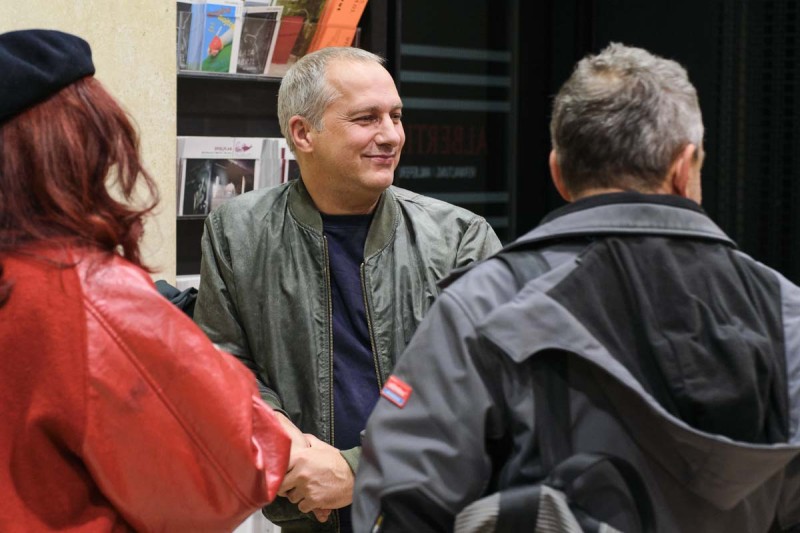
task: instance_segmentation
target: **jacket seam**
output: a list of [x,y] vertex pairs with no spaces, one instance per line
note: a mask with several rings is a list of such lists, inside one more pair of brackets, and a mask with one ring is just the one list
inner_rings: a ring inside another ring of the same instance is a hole
[[585,225],[565,227],[548,232],[542,232],[523,237],[518,244],[548,240],[556,238],[577,236],[590,237],[600,235],[611,235],[615,233],[658,235],[666,235],[684,237],[704,238],[711,239],[730,246],[735,247],[734,243],[718,233],[699,229],[691,226],[681,227],[668,227],[662,224],[655,224],[649,225],[637,223],[629,224],[616,224],[612,226],[589,226]]
[[[90,371],[89,366],[89,354],[90,356],[89,343],[88,325],[84,319],[82,332],[83,338],[81,344],[83,346],[84,354],[82,358],[83,366],[83,373],[82,377],[83,381],[83,396],[82,400],[83,416],[81,444],[81,451],[85,453],[87,442],[89,422],[89,385],[90,381],[89,377]],[[77,272],[73,270],[76,277],[76,285],[81,294],[81,298],[85,300],[86,296],[84,292],[83,285]],[[70,259],[74,261],[74,255],[70,252]]]
[[424,483],[422,483],[411,481],[389,485],[384,485],[380,498],[382,501],[395,494],[409,489],[418,490],[425,496],[442,509],[448,513],[454,516],[457,514],[457,510],[452,509],[442,501],[434,494],[429,491]]
[[364,302],[367,321],[367,325],[370,343],[373,356],[373,360],[375,364],[375,370],[377,381],[378,391],[382,390],[382,369],[380,363],[380,359],[377,348],[374,332],[370,300],[368,296],[368,282],[366,274],[366,268],[364,262],[360,267],[360,272],[362,284],[362,294]]
[[[384,192],[386,201],[393,201],[395,208],[395,213],[392,224],[392,231],[387,237],[385,244],[368,257],[364,258],[365,267],[367,262],[367,261],[380,255],[390,246],[394,243],[402,215],[402,210],[399,206],[402,200],[394,192],[388,194],[388,190]],[[373,220],[369,227],[371,228],[375,221]]]
[[287,201],[286,206],[289,215],[294,222],[301,228],[306,231],[310,233],[317,238],[320,238],[325,234],[320,232],[315,228],[305,223],[298,218],[293,211],[291,205]]
[[[460,236],[460,237],[456,252],[456,265],[457,263],[462,251],[462,247],[467,237],[474,228],[484,220],[482,217],[476,216],[470,219],[468,225],[466,229]],[[483,240],[485,243],[485,238]]]
[[[207,219],[207,223],[210,227],[210,236],[212,240],[212,247],[215,243],[219,243],[222,241],[217,237],[224,235],[221,226],[221,220],[219,216],[209,215]],[[232,267],[229,254],[219,253],[220,260],[222,261],[227,268],[232,269]],[[224,252],[218,244],[215,246],[220,252]]]

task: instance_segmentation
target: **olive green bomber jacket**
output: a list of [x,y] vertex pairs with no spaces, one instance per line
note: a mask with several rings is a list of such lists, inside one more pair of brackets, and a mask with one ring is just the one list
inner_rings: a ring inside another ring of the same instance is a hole
[[[218,347],[232,353],[256,374],[263,399],[286,414],[301,430],[335,446],[333,430],[333,354],[330,282],[327,244],[322,229],[322,220],[300,179],[278,187],[245,194],[222,205],[207,217],[202,243],[201,281],[194,313],[195,320]],[[366,241],[361,276],[378,389],[383,385],[415,329],[438,294],[437,282],[453,269],[491,255],[502,246],[488,223],[481,217],[459,207],[392,186],[381,195]],[[302,517],[296,507],[280,499],[265,512],[276,524]],[[361,448],[341,451],[351,468],[356,471]]]

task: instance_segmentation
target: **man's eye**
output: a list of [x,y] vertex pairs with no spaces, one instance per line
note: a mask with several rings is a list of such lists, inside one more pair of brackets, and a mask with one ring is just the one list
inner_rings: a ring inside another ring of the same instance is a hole
[[361,122],[370,122],[374,120],[376,118],[372,116],[361,116],[356,119],[356,121]]
[[396,115],[392,115],[392,120],[396,122],[400,122],[402,119],[402,115],[400,114],[394,114]]

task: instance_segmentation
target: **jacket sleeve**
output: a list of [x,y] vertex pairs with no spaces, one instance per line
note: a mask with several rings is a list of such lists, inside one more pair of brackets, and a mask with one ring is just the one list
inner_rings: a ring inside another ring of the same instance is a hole
[[213,342],[220,348],[232,354],[251,370],[255,378],[261,397],[273,408],[283,412],[281,401],[277,393],[266,385],[260,377],[257,365],[251,352],[245,330],[237,308],[237,287],[230,256],[220,217],[213,213],[207,217],[201,242],[202,250],[200,285],[195,305],[193,319]]
[[[780,274],[775,273],[781,285],[782,311],[785,356],[788,387],[788,400],[791,422],[790,427],[794,428],[793,434],[789,436],[789,442],[795,445],[800,444],[800,288]],[[800,531],[800,457],[796,457],[787,467],[784,472],[784,484],[782,492],[782,497],[777,510],[777,521],[781,531]]]
[[472,357],[477,345],[472,324],[451,294],[445,292],[436,302],[418,329],[396,367],[390,381],[398,379],[409,387],[406,401],[389,391],[399,405],[386,398],[387,385],[367,424],[354,495],[354,531],[370,531],[380,515],[382,522],[381,531],[430,531],[451,530],[455,516],[466,504],[482,495],[491,475],[491,460],[484,444],[487,435],[502,431],[496,405],[484,382],[487,377],[477,370]]
[[476,216],[469,225],[461,239],[458,249],[456,263],[453,268],[459,268],[467,265],[473,262],[487,258],[501,249],[502,245],[493,229],[484,218]]
[[345,450],[341,450],[341,454],[354,474],[357,472],[362,453],[362,449],[360,446]]
[[785,479],[781,498],[777,512],[777,530],[782,531],[793,532],[800,531],[800,456],[787,466],[784,473]]
[[[287,468],[290,442],[270,408],[260,400],[250,372],[235,359],[217,349],[187,316],[144,284],[149,280],[118,279],[99,297],[86,298],[88,344],[86,422],[81,458],[105,497],[137,531],[230,531],[249,515],[274,498]],[[138,280],[138,290],[128,288]]]

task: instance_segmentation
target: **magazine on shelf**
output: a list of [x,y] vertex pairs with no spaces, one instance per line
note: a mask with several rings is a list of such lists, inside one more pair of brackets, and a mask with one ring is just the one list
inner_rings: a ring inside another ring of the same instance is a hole
[[296,160],[295,155],[288,147],[286,144],[282,149],[281,155],[283,159],[281,177],[281,183],[283,183],[300,178],[300,170]]
[[178,64],[178,70],[200,70],[202,37],[205,7],[205,0],[177,0],[177,21],[176,49]]
[[177,0],[176,19],[176,61],[178,70],[189,70],[189,42],[192,29],[193,15],[192,9],[194,5],[202,2],[202,0]]
[[260,188],[271,181],[263,174],[262,163],[266,141],[262,138],[198,137],[178,137],[178,199],[177,214],[179,218],[205,217],[209,212],[223,203],[242,194]]
[[197,70],[215,72],[231,72],[232,64],[231,58],[236,56],[236,49],[239,43],[235,42],[237,24],[241,23],[243,4],[241,0],[217,0],[192,6],[192,30],[188,43],[190,51],[188,65],[191,70]]
[[263,75],[267,73],[273,55],[279,29],[283,7],[279,6],[250,6],[246,5],[240,26],[239,43],[235,72],[242,74],[256,74]]
[[299,167],[293,153],[289,148],[284,137],[272,138],[265,139],[266,141],[264,165],[265,187],[276,186],[300,177]]

